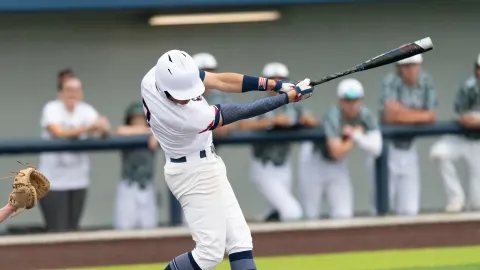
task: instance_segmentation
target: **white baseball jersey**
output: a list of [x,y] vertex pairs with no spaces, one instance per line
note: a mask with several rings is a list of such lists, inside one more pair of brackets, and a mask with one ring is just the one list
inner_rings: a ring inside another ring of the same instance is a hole
[[[218,108],[215,106],[210,106],[202,96],[193,99],[186,104],[177,104],[168,99],[163,90],[157,88],[155,81],[155,66],[144,77],[141,84],[141,90],[145,113],[153,134],[159,142],[166,155],[172,158],[178,158],[209,148],[212,144],[212,134],[211,129],[217,125],[219,120]],[[205,75],[204,71],[200,71],[199,76],[203,80]]]

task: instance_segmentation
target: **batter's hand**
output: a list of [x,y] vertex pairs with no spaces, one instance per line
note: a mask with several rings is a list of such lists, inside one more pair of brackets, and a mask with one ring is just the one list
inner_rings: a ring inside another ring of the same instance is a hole
[[286,93],[289,97],[289,101],[292,102],[298,102],[305,99],[309,98],[313,93],[313,88],[310,84],[310,79],[307,78],[296,84],[295,88]]

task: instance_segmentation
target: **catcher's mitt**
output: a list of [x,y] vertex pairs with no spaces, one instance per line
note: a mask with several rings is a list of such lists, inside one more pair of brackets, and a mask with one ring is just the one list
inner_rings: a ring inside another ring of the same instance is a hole
[[50,189],[50,183],[46,177],[36,169],[32,167],[28,167],[19,171],[16,175],[13,184],[13,190],[10,195],[9,204],[15,207],[16,211],[12,216],[20,214],[23,210],[32,208],[36,206],[37,201],[44,197],[48,193]]

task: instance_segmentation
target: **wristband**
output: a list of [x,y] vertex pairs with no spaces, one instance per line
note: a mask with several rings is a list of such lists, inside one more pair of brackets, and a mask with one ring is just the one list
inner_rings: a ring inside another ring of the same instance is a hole
[[276,84],[273,90],[276,92],[278,92],[282,87],[283,82],[280,80],[275,80]]
[[256,77],[252,76],[244,75],[242,83],[242,92],[257,91],[266,91],[268,86],[268,79],[267,79],[263,77]]

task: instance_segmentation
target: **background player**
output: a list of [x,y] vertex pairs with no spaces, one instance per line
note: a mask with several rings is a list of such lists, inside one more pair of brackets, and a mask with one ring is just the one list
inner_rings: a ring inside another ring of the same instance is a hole
[[[290,102],[296,102],[311,96],[312,92],[309,78],[296,85],[273,80],[232,73],[211,73],[200,70],[191,56],[182,51],[172,50],[161,56],[154,67],[146,74],[141,83],[141,90],[146,116],[153,133],[161,145],[166,157],[165,180],[170,189],[181,205],[188,225],[196,245],[194,250],[176,257],[165,269],[169,270],[212,269],[222,261],[226,250],[229,257],[232,270],[245,270],[256,269],[252,251],[253,246],[250,231],[227,177],[225,165],[220,157],[215,154],[212,145],[212,130],[218,127],[266,113]],[[227,92],[245,92],[253,90],[275,90],[282,94],[247,103],[218,104],[211,107],[201,96],[206,89],[217,89]]]
[[[292,173],[290,161],[291,146],[290,142],[274,142],[270,143],[258,143],[253,145],[253,157],[251,165],[251,179],[258,189],[258,190],[266,199],[270,206],[269,213],[266,219],[268,221],[276,221],[297,220],[302,218],[302,212],[300,204],[291,191],[292,185]],[[303,108],[300,104],[297,103],[284,106],[251,119],[240,122],[240,128],[251,130],[265,130],[274,131],[284,129],[289,129],[301,122],[306,123],[311,123],[311,116],[304,114]],[[283,63],[268,63],[263,70],[263,76],[275,80],[288,80],[289,74],[289,70]],[[273,96],[277,93],[273,91],[267,91],[267,95]]]
[[[431,153],[431,157],[435,162],[442,177],[444,182],[447,198],[446,212],[461,212],[465,205],[465,195],[454,166],[453,162],[461,158],[465,159],[469,169],[470,179],[469,195],[470,199],[470,205],[473,210],[480,211],[480,161],[478,157],[480,154],[480,136],[477,134],[466,134],[462,136],[457,136],[447,135],[440,139],[432,148]],[[480,54],[475,62],[474,74],[463,83],[458,90],[454,108],[459,117],[458,121],[462,127],[480,129]]]
[[[395,125],[426,124],[434,123],[436,119],[435,109],[437,105],[437,97],[431,76],[422,70],[421,64],[424,61],[421,54],[402,60],[397,63],[397,72],[390,74],[384,78],[382,85],[382,96],[381,100],[382,106],[381,115],[383,123]],[[389,146],[389,173],[390,201],[392,209],[399,215],[415,215],[419,212],[420,189],[420,181],[417,151],[412,139],[395,139]]]
[[149,229],[157,227],[158,219],[158,214],[156,192],[154,184],[155,160],[155,151],[159,146],[156,138],[152,135],[145,118],[142,102],[133,102],[127,109],[125,114],[124,125],[117,128],[116,133],[121,136],[142,135],[150,135],[148,143],[149,148],[126,149],[121,152],[122,167],[122,180],[118,183],[115,207],[115,213],[114,228],[119,229],[128,230],[136,228]]
[[[218,70],[218,64],[216,58],[212,54],[208,53],[199,53],[192,56],[196,63],[199,69],[203,70],[207,72],[216,73]],[[203,95],[207,102],[212,105],[217,104],[231,103],[232,100],[227,93],[220,91],[216,89],[206,89]],[[235,122],[218,128],[213,131],[214,136],[224,136],[229,134],[231,130],[237,126]],[[214,146],[217,147],[217,145]]]
[[315,150],[305,162],[302,176],[300,180],[300,198],[306,219],[319,219],[321,212],[322,198],[325,194],[331,209],[330,214],[331,218],[349,218],[353,216],[353,193],[346,158],[356,145],[372,156],[379,156],[382,148],[382,138],[378,122],[375,116],[367,107],[363,106],[363,100],[364,92],[363,87],[359,81],[354,79],[345,79],[339,83],[337,91],[339,99],[339,105],[331,108],[325,115],[322,121],[325,133],[326,139],[315,144]]

